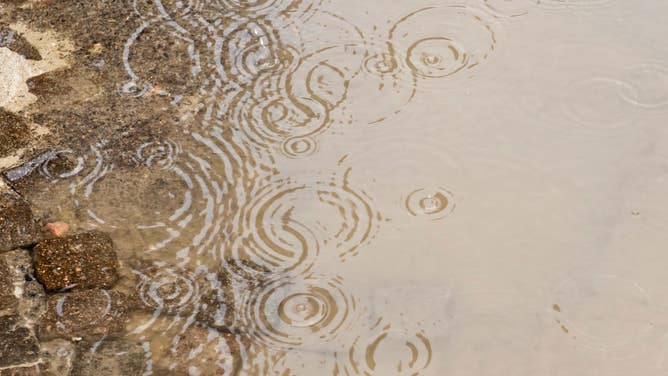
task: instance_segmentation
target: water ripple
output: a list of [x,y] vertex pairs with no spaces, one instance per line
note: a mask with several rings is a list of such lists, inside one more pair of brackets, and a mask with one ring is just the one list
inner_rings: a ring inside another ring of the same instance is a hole
[[628,90],[624,90],[621,94],[623,98],[632,104],[644,108],[654,109],[657,108],[665,108],[668,104],[668,67],[663,63],[651,61],[647,61],[627,68],[622,77],[622,81],[633,87],[636,95]]
[[[463,6],[442,6],[424,8],[408,14],[398,21],[389,32],[389,36],[395,48],[405,51],[405,58],[403,62],[409,70],[418,77],[423,79],[448,77],[457,74],[471,75],[471,70],[488,60],[497,47],[497,34],[495,22],[484,13],[474,8]],[[431,21],[435,19],[439,19],[438,24]]]
[[[511,105],[516,106],[532,119],[537,119],[538,123],[563,129],[594,134],[637,125],[643,106],[637,105],[642,102],[643,90],[641,85],[634,83],[633,75],[623,69],[618,62],[628,60],[627,54],[612,47],[595,43],[560,43],[547,41],[553,45],[542,59],[549,62],[544,66],[525,67],[536,77],[535,81],[518,86],[523,92],[516,92],[511,95],[499,93],[498,99],[514,101]],[[585,61],[595,57],[605,57],[606,64],[589,64]],[[551,70],[562,74],[548,74]],[[569,59],[577,55],[579,59]]]
[[372,330],[373,334],[366,336],[358,336],[347,351],[340,354],[341,358],[334,370],[334,374],[357,375],[418,375],[428,369],[434,356],[431,342],[424,331],[419,331],[412,333],[405,330],[393,329],[391,324],[384,325],[379,322]]
[[443,188],[421,188],[410,193],[404,201],[406,209],[412,216],[429,218],[431,220],[436,220],[444,218],[454,210],[455,204],[454,196],[447,190]]
[[225,375],[238,373],[244,363],[254,360],[243,351],[246,340],[240,336],[222,332],[193,321],[191,318],[175,316],[159,316],[135,313],[128,319],[129,339],[139,342],[144,347],[147,368],[158,374],[215,374]]
[[[608,351],[615,350],[644,336],[654,328],[654,321],[653,303],[645,290],[634,282],[614,275],[576,275],[561,282],[554,291],[553,313],[556,320],[570,331],[573,331],[583,345],[599,351]],[[620,349],[624,356],[628,356],[628,349]]]
[[244,262],[242,268],[253,274],[267,270],[273,272],[308,271],[313,263],[316,256],[323,251],[336,254],[340,259],[345,259],[358,253],[361,246],[372,240],[379,225],[381,215],[372,207],[371,200],[362,192],[357,191],[349,186],[346,176],[333,175],[330,179],[317,180],[285,179],[269,182],[250,193],[251,200],[241,207],[234,220],[236,238],[228,248],[227,261],[237,264]]
[[145,274],[141,271],[135,271],[140,280],[137,286],[138,294],[140,299],[145,306],[169,313],[175,313],[182,312],[186,310],[192,311],[199,302],[201,298],[199,282],[192,273],[183,272],[170,268],[163,268],[149,275]]
[[253,340],[278,348],[291,348],[333,341],[350,323],[356,305],[355,300],[344,291],[340,278],[329,278],[317,276],[311,274],[300,278],[288,277],[281,278],[264,283],[242,298],[240,302],[245,326],[250,329]]
[[292,137],[284,141],[281,146],[281,152],[290,158],[301,158],[306,157],[315,153],[318,149],[318,144],[316,140],[310,137]]
[[448,145],[440,142],[435,142],[435,138],[406,134],[400,137],[370,134],[357,138],[368,140],[354,145],[354,149],[362,151],[351,155],[350,160],[355,167],[351,175],[351,180],[366,190],[380,202],[387,203],[395,203],[393,207],[381,207],[390,219],[412,216],[432,220],[440,219],[448,216],[463,197],[459,192],[463,191],[468,184],[470,174],[456,155],[448,150]]
[[531,8],[537,5],[535,0],[482,0],[485,6],[487,6],[493,13],[508,17],[515,17],[522,16],[528,14]]
[[135,153],[134,160],[138,163],[144,164],[149,167],[156,166],[164,169],[168,169],[172,167],[182,151],[180,145],[170,140],[166,140],[161,142],[154,141],[146,142],[139,146]]
[[599,8],[611,3],[614,0],[534,0],[538,6],[543,7],[548,9],[565,10],[586,8]]

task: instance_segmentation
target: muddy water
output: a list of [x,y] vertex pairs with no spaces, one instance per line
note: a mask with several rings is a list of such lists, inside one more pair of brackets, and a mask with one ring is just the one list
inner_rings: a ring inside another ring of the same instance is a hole
[[[82,229],[96,228],[111,232],[127,273],[127,288],[143,306],[128,325],[125,338],[143,343],[148,370],[169,370],[178,374],[324,375],[665,375],[668,346],[668,276],[665,272],[668,217],[668,130],[668,49],[665,45],[667,4],[658,1],[574,0],[385,1],[321,0],[192,0],[134,4],[142,22],[118,53],[123,56],[128,80],[118,83],[120,96],[166,96],[179,115],[177,132],[142,143],[126,156],[138,166],[131,169],[117,165],[110,156],[118,152],[102,140],[83,153],[57,149],[30,166],[49,184],[36,198],[54,217]],[[172,44],[160,47],[180,64],[149,61],[137,52],[167,34]],[[195,82],[196,91],[160,86],[161,74]],[[15,170],[17,180],[27,171]]]

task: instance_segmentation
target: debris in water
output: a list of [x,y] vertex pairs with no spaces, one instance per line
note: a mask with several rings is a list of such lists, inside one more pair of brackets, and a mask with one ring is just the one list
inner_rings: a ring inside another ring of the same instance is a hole
[[69,226],[68,224],[64,222],[57,221],[55,222],[47,223],[46,227],[48,228],[51,233],[57,237],[61,237],[66,233],[69,231]]

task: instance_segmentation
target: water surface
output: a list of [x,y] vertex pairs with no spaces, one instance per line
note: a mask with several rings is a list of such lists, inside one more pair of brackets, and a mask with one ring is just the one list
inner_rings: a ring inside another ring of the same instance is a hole
[[[378,0],[191,0],[136,2],[133,10],[143,20],[120,51],[128,80],[118,83],[120,96],[165,95],[179,114],[177,133],[143,142],[126,156],[138,166],[130,169],[116,165],[109,156],[118,152],[102,140],[82,154],[60,149],[46,156],[34,167],[49,184],[41,202],[60,202],[50,213],[77,228],[110,231],[130,281],[128,291],[140,298],[144,310],[134,313],[125,338],[144,344],[148,370],[168,369],[178,374],[307,375],[664,375],[668,340],[668,275],[665,271],[668,218],[668,47],[665,43],[667,3],[647,0],[472,0],[468,1]],[[142,48],[153,44],[171,56],[163,62],[141,55]],[[165,78],[184,80],[184,86],[163,86]]]

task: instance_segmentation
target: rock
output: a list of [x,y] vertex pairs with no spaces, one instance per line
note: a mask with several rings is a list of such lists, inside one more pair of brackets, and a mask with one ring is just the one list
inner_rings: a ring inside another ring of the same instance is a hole
[[66,38],[50,31],[38,31],[32,24],[17,22],[10,25],[0,25],[0,45],[4,45],[8,48],[0,48],[0,64],[4,69],[0,70],[0,106],[10,111],[19,112],[34,101],[36,97],[28,92],[26,80],[31,77],[59,68],[69,66],[66,56],[72,51],[72,45]]
[[38,50],[31,44],[18,32],[8,27],[0,25],[0,47],[6,47],[10,50],[19,54],[30,60],[41,60],[42,58]]
[[35,364],[24,364],[20,366],[0,369],[0,376],[69,376],[72,369],[73,361],[75,354],[74,345],[70,342],[62,340],[56,340],[40,344],[40,357]]
[[200,309],[196,317],[198,321],[203,323],[220,331],[232,333],[236,332],[234,292],[229,276],[224,273],[217,273],[214,288],[206,295],[202,297]]
[[72,288],[80,289],[91,288],[109,288],[113,286],[118,278],[117,270],[118,262],[111,238],[104,233],[94,231],[65,237],[45,240],[35,246],[35,266],[38,278],[44,285],[48,292]]
[[87,340],[97,340],[105,336],[112,336],[121,332],[127,318],[128,310],[127,297],[120,292],[97,289],[50,295],[47,300],[47,310],[38,323],[38,335],[41,340],[56,338],[62,338],[66,339],[81,338]]
[[[12,367],[4,369],[0,369],[0,376],[35,376],[44,375],[40,370],[38,365],[30,365],[32,366],[18,367]],[[45,375],[51,376],[49,373]]]
[[149,263],[144,261],[135,263],[133,272],[137,276],[136,293],[131,296],[131,304],[135,308],[151,312],[156,311],[168,315],[193,316],[196,320],[221,330],[231,329],[234,321],[234,295],[231,282],[226,274],[210,272],[207,267],[201,266],[194,270],[160,263]]
[[45,305],[45,293],[41,284],[36,280],[29,251],[19,249],[0,254],[0,317],[4,314],[20,314],[27,322],[33,322],[37,320],[44,311]]
[[31,93],[37,96],[53,96],[64,95],[73,90],[72,88],[67,85],[66,81],[68,77],[66,73],[62,71],[52,71],[54,72],[49,72],[33,77],[29,78],[26,82],[30,92]]
[[9,315],[15,313],[18,307],[18,300],[14,293],[15,288],[10,273],[9,269],[4,262],[0,262],[0,316]]
[[56,376],[65,375],[69,375],[72,370],[76,353],[74,344],[65,340],[52,340],[52,341],[41,343],[41,362],[38,366],[39,374],[44,375],[51,375]]
[[23,118],[15,114],[0,107],[0,129],[3,129],[0,133],[0,157],[6,157],[16,152],[27,145],[31,133],[30,128]]
[[0,252],[6,251],[34,244],[41,238],[37,227],[29,204],[16,194],[5,190],[0,185]]
[[162,352],[156,355],[157,362],[156,371],[164,370],[164,375],[179,375],[194,374],[202,376],[215,376],[227,373],[225,369],[234,370],[239,370],[241,360],[239,350],[239,345],[234,335],[227,333],[221,333],[212,328],[191,326],[178,336],[170,346],[162,348]]
[[138,376],[143,374],[145,362],[145,354],[143,349],[140,345],[119,341],[104,341],[92,345],[84,343],[79,350],[71,374],[73,376],[86,376],[90,375],[103,376]]
[[242,336],[219,331],[204,324],[193,321],[186,317],[163,315],[157,317],[148,313],[137,311],[132,314],[127,329],[129,338],[144,343],[147,349],[147,355],[152,360],[154,375],[217,375],[238,374],[239,370],[242,365],[241,357],[242,349],[246,349],[247,344]]
[[28,328],[24,326],[23,320],[16,314],[11,316],[4,316],[0,317],[0,369],[19,366],[31,366],[39,360],[39,345],[37,340]]

